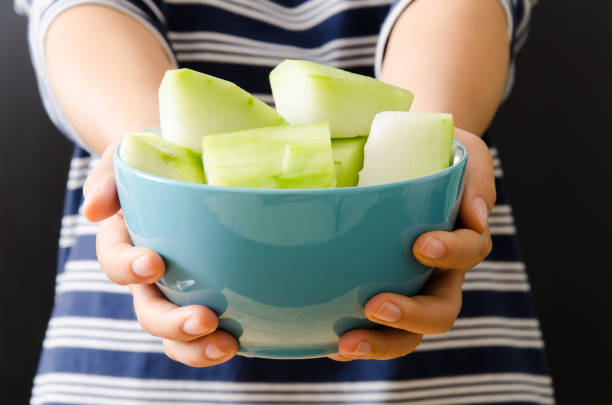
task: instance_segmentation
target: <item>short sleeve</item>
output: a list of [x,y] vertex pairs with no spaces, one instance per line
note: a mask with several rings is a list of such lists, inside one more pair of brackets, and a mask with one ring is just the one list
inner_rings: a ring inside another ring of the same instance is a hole
[[[504,9],[508,23],[508,40],[510,44],[510,64],[503,99],[506,99],[510,92],[514,83],[515,65],[515,57],[527,38],[531,14],[532,7],[535,6],[538,0],[498,0]],[[414,0],[396,0],[391,7],[390,11],[382,26],[377,45],[375,59],[375,71],[376,77],[380,77],[385,49],[393,27],[402,13]]]
[[141,23],[156,36],[175,67],[176,61],[168,42],[166,18],[163,12],[164,6],[162,0],[14,0],[14,9],[20,14],[28,16],[29,20],[28,27],[28,40],[32,62],[36,75],[43,104],[49,116],[58,129],[74,142],[85,149],[90,150],[83,140],[68,121],[57,100],[50,83],[45,62],[44,45],[47,32],[52,21],[60,14],[69,8],[84,4],[97,4],[114,8],[129,15]]

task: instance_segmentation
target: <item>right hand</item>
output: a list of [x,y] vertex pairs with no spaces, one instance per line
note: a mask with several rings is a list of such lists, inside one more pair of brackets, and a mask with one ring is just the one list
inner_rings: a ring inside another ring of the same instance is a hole
[[85,202],[83,206],[83,215],[90,221],[101,221],[97,232],[96,245],[97,257],[103,271],[110,280],[121,285],[129,285],[133,296],[134,307],[138,321],[144,330],[150,334],[162,338],[165,352],[171,359],[193,367],[206,367],[223,363],[231,359],[236,354],[238,346],[236,341],[228,332],[217,330],[218,318],[213,311],[203,306],[193,305],[180,307],[168,301],[154,283],[164,275],[165,267],[162,257],[150,249],[133,246],[121,211],[115,183],[112,158],[115,149],[119,142],[115,142],[106,148],[101,159],[88,178],[84,187]]

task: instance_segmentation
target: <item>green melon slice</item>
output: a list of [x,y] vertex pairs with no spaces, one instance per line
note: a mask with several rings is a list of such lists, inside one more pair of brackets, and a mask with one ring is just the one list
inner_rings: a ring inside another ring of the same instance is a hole
[[231,82],[188,69],[179,69],[166,71],[159,89],[159,97],[161,132],[165,138],[201,153],[202,136],[208,134],[285,124],[284,120],[275,110]]
[[347,187],[358,185],[359,173],[363,166],[364,156],[364,147],[367,137],[357,137],[355,138],[332,139],[332,146],[334,161],[336,168],[336,178],[337,180],[336,187]]
[[347,138],[369,135],[372,121],[377,113],[384,111],[408,111],[414,98],[411,92],[388,84],[375,79],[307,61],[293,60],[285,60],[270,73],[270,82],[277,111],[291,124],[303,124],[329,121],[332,138]]
[[365,157],[363,169],[359,174],[359,186],[389,183],[424,176],[444,169],[450,166],[454,133],[453,119],[451,114],[404,112],[382,112],[375,117],[370,135],[365,146]]
[[206,183],[202,165],[201,155],[165,139],[154,133],[136,133],[126,135],[121,144],[119,152],[120,158],[129,165],[139,170],[159,176],[188,182],[201,183]]
[[208,183],[212,185],[253,188],[286,189],[319,188],[334,187],[336,183],[335,170],[328,123],[307,125],[271,127],[209,135],[205,136],[202,141],[203,161]]

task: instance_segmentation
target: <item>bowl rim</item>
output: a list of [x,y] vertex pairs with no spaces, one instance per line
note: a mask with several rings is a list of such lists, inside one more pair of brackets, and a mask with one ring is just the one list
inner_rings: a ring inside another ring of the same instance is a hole
[[301,189],[269,189],[222,186],[188,182],[159,176],[139,170],[129,165],[120,158],[119,151],[121,143],[118,144],[113,153],[113,164],[115,171],[115,176],[117,176],[117,168],[142,178],[159,183],[163,183],[179,187],[184,187],[198,190],[219,191],[234,193],[239,193],[277,195],[328,194],[332,195],[337,194],[345,194],[360,193],[370,191],[382,191],[387,189],[405,186],[411,184],[417,184],[432,181],[438,178],[446,176],[455,170],[459,170],[466,165],[469,153],[465,145],[455,138],[453,140],[453,149],[458,148],[461,154],[460,158],[447,168],[427,175],[410,179],[399,181],[365,186]]

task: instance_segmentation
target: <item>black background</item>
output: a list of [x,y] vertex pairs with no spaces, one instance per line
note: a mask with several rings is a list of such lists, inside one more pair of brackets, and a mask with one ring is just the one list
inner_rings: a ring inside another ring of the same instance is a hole
[[[610,100],[612,90],[612,0],[579,1],[542,0],[536,9],[530,38],[518,59],[517,81],[511,98],[500,110],[492,126],[502,160],[539,315],[542,325],[559,404],[612,404],[611,372],[612,350],[610,335],[612,317],[610,248],[612,223],[610,196],[612,170],[609,161],[612,145]],[[46,323],[51,308],[57,245],[63,196],[71,146],[50,123],[41,106],[26,45],[26,20],[13,14],[12,1],[2,0],[0,6],[0,269],[0,397],[5,404],[26,404]]]

